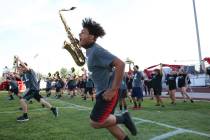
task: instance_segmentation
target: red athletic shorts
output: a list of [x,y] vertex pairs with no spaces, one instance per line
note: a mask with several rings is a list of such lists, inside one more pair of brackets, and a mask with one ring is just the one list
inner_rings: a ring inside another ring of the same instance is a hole
[[90,116],[91,120],[95,122],[104,123],[104,122],[108,117],[111,114],[113,114],[118,101],[118,92],[117,90],[114,97],[113,97],[111,101],[105,101],[102,96],[104,92],[103,92],[96,96],[96,102],[94,106]]

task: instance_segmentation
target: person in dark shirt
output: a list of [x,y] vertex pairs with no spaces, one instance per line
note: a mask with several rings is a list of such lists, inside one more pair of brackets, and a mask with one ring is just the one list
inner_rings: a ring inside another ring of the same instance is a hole
[[133,79],[131,74],[127,73],[126,76],[126,82],[128,93],[128,98],[131,103],[132,103],[132,99],[131,95],[132,91],[132,85]]
[[56,81],[55,87],[56,89],[56,98],[58,99],[62,97],[63,93],[63,91],[65,84],[64,80],[59,76],[61,75],[57,75],[55,82]]
[[94,101],[93,88],[94,90],[94,84],[91,78],[89,76],[85,82],[85,88],[84,93],[84,97],[83,97],[85,101],[87,98],[87,94],[88,92],[91,97],[92,101]]
[[46,87],[45,92],[46,90],[46,96],[49,97],[50,97],[52,88],[52,80],[51,73],[48,73],[48,76],[45,81],[46,83]]
[[120,113],[122,113],[123,111],[123,106],[124,108],[124,113],[126,110],[127,112],[127,106],[126,102],[127,92],[126,77],[124,74],[124,76],[119,90],[119,103]]
[[194,102],[192,98],[187,94],[187,87],[189,83],[189,79],[188,74],[181,69],[178,74],[178,87],[181,89],[181,93],[183,97],[184,101],[185,102],[186,102],[186,98],[190,100],[191,104],[192,103]]
[[69,75],[69,76],[67,80],[67,84],[66,84],[68,92],[68,95],[72,98],[76,95],[75,92],[76,84],[76,80],[74,75]]
[[23,111],[23,115],[17,118],[17,121],[21,121],[21,122],[30,120],[29,119],[28,114],[28,107],[26,103],[26,100],[30,100],[32,98],[36,99],[39,102],[50,109],[55,116],[56,117],[58,116],[58,112],[57,108],[53,107],[52,106],[52,105],[45,100],[43,98],[39,93],[39,87],[37,78],[35,73],[34,70],[29,68],[26,63],[24,63],[20,60],[18,56],[16,56],[16,61],[20,63],[18,70],[24,75],[26,88],[25,95],[24,93],[23,97],[20,97],[20,103]]
[[156,106],[160,106],[160,104],[163,108],[164,106],[164,105],[162,100],[160,96],[161,96],[162,88],[162,66],[160,63],[160,69],[156,69],[153,71],[152,78],[151,83],[152,81],[152,87],[154,91],[154,95],[156,99]]
[[78,90],[81,96],[84,97],[85,81],[84,78],[81,76],[80,75],[78,79],[77,86]]
[[8,100],[14,100],[13,93],[17,96],[19,96],[19,91],[18,84],[14,76],[11,75],[7,77],[6,80],[9,84],[9,88],[8,92],[10,99]]
[[172,102],[170,103],[175,105],[176,103],[176,99],[175,95],[177,86],[176,87],[176,83],[177,73],[175,71],[171,71],[171,73],[169,74],[167,74],[166,80],[167,86],[168,84],[169,94]]

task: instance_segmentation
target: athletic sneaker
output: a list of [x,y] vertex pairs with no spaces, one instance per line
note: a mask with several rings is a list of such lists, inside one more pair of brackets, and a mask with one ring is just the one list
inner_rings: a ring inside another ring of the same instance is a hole
[[176,105],[176,103],[175,102],[171,102],[172,105]]
[[21,116],[17,118],[17,121],[22,122],[24,122],[29,120],[28,116]]
[[45,96],[47,97],[50,97],[51,93],[49,93]]
[[54,116],[57,117],[58,117],[58,109],[56,108],[51,108],[51,110]]
[[130,108],[133,110],[137,110],[137,106],[134,106]]
[[135,125],[131,118],[129,113],[127,112],[126,111],[123,115],[125,121],[124,122],[124,123],[127,128],[131,133],[131,134],[135,136],[137,134],[137,130]]
[[55,98],[58,99],[59,99],[63,96],[59,95]]
[[7,99],[9,100],[14,100],[13,96],[12,98]]

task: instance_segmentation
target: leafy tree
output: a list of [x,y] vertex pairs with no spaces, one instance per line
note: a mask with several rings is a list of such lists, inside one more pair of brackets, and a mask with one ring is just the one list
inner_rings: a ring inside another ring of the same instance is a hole
[[66,78],[68,74],[68,70],[65,68],[61,68],[60,72],[60,76]]
[[0,84],[3,80],[3,77],[0,76]]

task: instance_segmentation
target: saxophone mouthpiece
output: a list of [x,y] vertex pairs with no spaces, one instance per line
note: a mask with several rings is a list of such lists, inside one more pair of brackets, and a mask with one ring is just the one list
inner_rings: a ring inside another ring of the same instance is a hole
[[59,11],[68,11],[76,9],[76,7],[72,7],[69,9],[62,9]]
[[76,7],[71,7],[70,10],[72,10],[76,9]]

